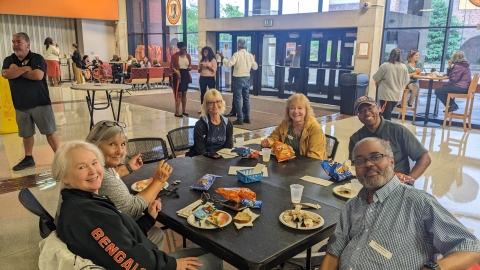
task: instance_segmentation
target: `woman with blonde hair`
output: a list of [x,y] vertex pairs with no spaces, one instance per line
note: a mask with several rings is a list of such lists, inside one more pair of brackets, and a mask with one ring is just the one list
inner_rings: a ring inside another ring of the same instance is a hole
[[[448,62],[447,74],[449,77],[449,81],[443,86],[435,90],[436,95],[442,103],[446,106],[447,99],[448,93],[452,93],[465,94],[468,92],[468,88],[471,82],[471,72],[469,66],[469,64],[463,51],[455,51],[452,56]],[[450,99],[449,107],[447,112],[452,112],[460,109],[453,99]]]
[[262,140],[261,145],[263,147],[271,147],[276,140],[291,146],[295,152],[296,155],[301,155],[323,160],[327,158],[326,151],[326,139],[321,127],[315,118],[314,113],[306,96],[302,94],[294,94],[286,101],[285,116],[280,125],[275,128],[268,138]]
[[225,109],[225,102],[220,92],[215,89],[211,89],[205,93],[204,99],[204,103],[202,104],[201,117],[195,125],[194,132],[194,144],[190,150],[186,155],[189,156],[193,156],[203,154],[207,152],[214,153],[224,148],[233,148],[233,124],[229,119],[223,116]]

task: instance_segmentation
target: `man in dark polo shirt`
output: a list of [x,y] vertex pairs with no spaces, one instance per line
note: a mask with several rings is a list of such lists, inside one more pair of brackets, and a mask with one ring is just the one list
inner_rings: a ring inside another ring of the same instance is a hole
[[[423,174],[431,162],[428,152],[412,133],[408,129],[402,125],[394,123],[380,116],[380,108],[373,98],[365,96],[361,96],[356,102],[354,106],[354,110],[360,121],[365,125],[350,137],[349,148],[349,157],[352,158],[352,152],[355,145],[361,140],[367,137],[375,137],[383,139],[389,143],[393,151],[395,164],[394,171],[408,175],[416,179]],[[409,158],[416,162],[413,168],[410,171],[410,165]]]
[[16,119],[19,130],[19,136],[23,138],[25,157],[20,163],[13,167],[14,171],[22,170],[26,168],[36,166],[32,156],[34,142],[35,124],[41,133],[45,135],[49,144],[54,152],[58,149],[59,143],[56,131],[56,125],[46,80],[46,66],[44,58],[40,55],[30,51],[30,39],[26,33],[18,33],[13,36],[12,45],[14,53],[4,59],[2,70],[2,76],[9,80],[10,87],[13,103],[16,110]]

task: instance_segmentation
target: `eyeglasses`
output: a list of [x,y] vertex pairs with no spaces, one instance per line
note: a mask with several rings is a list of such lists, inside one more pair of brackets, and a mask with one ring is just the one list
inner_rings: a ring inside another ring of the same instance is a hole
[[118,126],[124,128],[126,128],[126,124],[123,122],[111,121],[107,121],[109,122],[103,122],[103,126],[111,127]]
[[358,112],[357,115],[362,115],[362,116],[366,114],[368,112],[373,113],[376,106],[375,105],[371,105],[371,106]]
[[175,188],[172,190],[168,190],[170,189],[163,188],[158,195],[158,197],[162,196],[166,196],[179,198],[179,194],[176,192],[178,189],[179,188]]
[[208,107],[209,106],[213,106],[214,104],[219,105],[222,103],[222,100],[219,100],[215,101],[209,101],[206,103]]
[[214,194],[213,196],[210,196],[210,194],[206,192],[203,192],[201,196],[201,201],[202,199],[203,203],[209,202],[216,203],[221,203],[226,201],[227,200],[223,200],[218,196]]
[[389,157],[388,155],[384,154],[376,154],[368,158],[357,158],[353,160],[353,162],[355,166],[364,167],[367,161],[369,161],[374,164],[377,164],[381,162],[385,157]]

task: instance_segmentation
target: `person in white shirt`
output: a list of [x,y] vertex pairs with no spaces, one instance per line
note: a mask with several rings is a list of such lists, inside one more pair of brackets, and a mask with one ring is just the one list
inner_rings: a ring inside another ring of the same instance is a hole
[[[256,63],[254,55],[246,51],[246,43],[245,39],[238,39],[237,46],[238,51],[234,53],[230,60],[223,58],[223,64],[227,67],[234,67],[233,76],[234,82],[233,93],[234,105],[237,110],[237,120],[232,123],[235,125],[243,125],[243,123],[251,123],[250,118],[249,90],[250,86],[250,69],[258,70],[258,64]],[[242,104],[241,99],[243,98],[243,109],[240,110]],[[223,57],[222,53],[218,54]]]
[[57,78],[60,76],[59,59],[59,49],[57,43],[53,42],[52,38],[48,37],[44,40],[43,54],[47,68],[47,74],[50,87],[51,86],[57,87],[60,86]]

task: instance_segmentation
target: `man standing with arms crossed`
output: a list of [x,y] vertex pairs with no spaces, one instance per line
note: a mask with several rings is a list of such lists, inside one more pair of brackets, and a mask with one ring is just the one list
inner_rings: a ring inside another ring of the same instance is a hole
[[[232,123],[235,125],[242,125],[245,123],[251,123],[250,118],[250,105],[249,100],[250,78],[250,69],[257,70],[258,66],[253,55],[246,51],[246,43],[245,39],[239,39],[237,42],[238,51],[234,54],[230,60],[223,58],[223,64],[227,67],[234,67],[233,76],[234,81],[233,83],[234,87],[233,93],[234,105],[237,115],[237,120]],[[241,101],[243,97],[243,108]],[[218,54],[223,57],[222,53]]]
[[30,51],[30,39],[26,33],[21,32],[13,35],[12,46],[14,53],[4,59],[2,70],[2,76],[9,80],[10,87],[13,103],[16,110],[16,119],[19,130],[19,136],[23,138],[25,154],[25,158],[12,169],[18,171],[35,166],[35,163],[32,155],[34,142],[35,124],[41,133],[45,135],[49,144],[54,152],[58,149],[59,143],[56,131],[56,125],[46,80],[46,66],[44,58],[40,55]]

